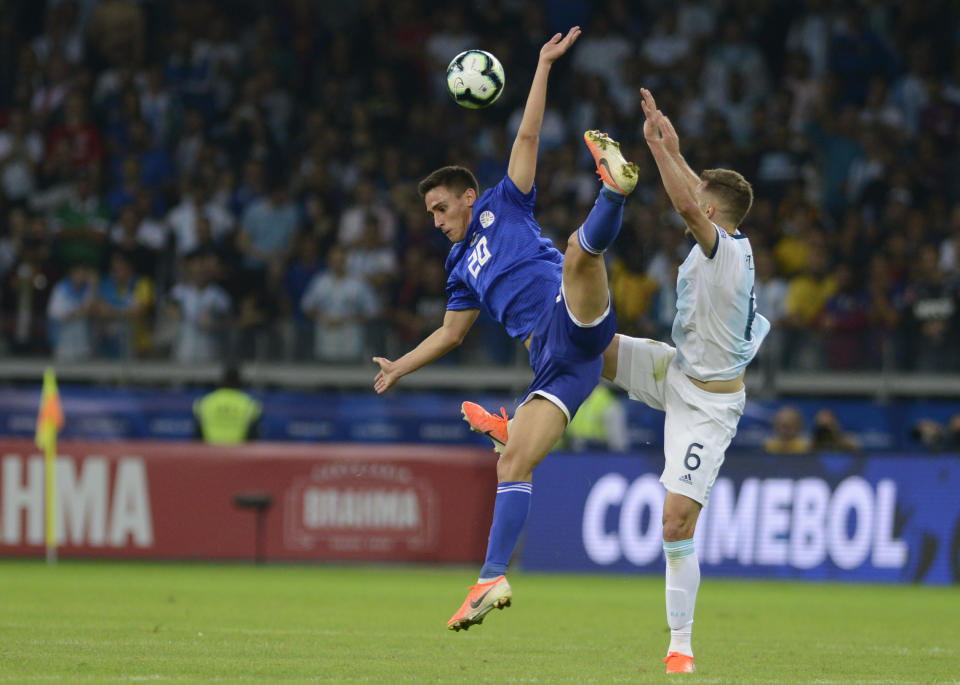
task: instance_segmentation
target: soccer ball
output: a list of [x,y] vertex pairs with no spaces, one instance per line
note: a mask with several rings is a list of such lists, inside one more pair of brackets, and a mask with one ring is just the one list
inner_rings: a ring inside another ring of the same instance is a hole
[[447,83],[449,92],[458,105],[472,109],[480,109],[488,106],[497,100],[503,90],[505,82],[504,70],[498,59],[489,52],[473,49],[460,53],[452,60],[447,69]]

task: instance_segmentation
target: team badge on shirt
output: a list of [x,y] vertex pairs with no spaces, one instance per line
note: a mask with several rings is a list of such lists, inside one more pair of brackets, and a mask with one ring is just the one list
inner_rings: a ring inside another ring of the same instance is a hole
[[479,221],[482,227],[485,228],[489,227],[495,220],[495,215],[491,211],[487,210],[480,213]]

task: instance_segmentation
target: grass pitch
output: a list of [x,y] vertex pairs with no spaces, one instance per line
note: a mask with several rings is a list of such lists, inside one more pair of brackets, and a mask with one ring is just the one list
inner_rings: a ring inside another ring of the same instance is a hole
[[694,636],[698,673],[665,677],[661,660],[667,647],[662,577],[592,576],[513,574],[514,606],[489,614],[484,624],[456,634],[445,629],[445,622],[461,602],[476,570],[417,567],[353,567],[64,562],[51,569],[39,561],[0,561],[0,682],[157,682],[516,683],[794,683],[827,684],[960,683],[960,590],[953,588],[794,584],[705,578],[701,587]]

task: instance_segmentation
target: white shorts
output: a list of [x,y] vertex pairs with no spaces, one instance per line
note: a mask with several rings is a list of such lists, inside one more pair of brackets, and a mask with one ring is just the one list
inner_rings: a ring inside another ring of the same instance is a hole
[[664,438],[665,467],[660,479],[666,489],[705,504],[724,459],[725,452],[735,434],[745,403],[745,393],[743,389],[735,393],[712,393],[699,388],[680,369],[675,361],[676,349],[664,343],[648,339],[633,338],[621,335],[619,341],[617,374],[614,382],[627,391],[630,398],[641,401],[654,408],[665,411]]

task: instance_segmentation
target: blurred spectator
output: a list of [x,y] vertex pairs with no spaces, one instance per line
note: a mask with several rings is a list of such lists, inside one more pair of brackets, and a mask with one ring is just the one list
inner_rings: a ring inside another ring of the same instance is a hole
[[114,66],[124,64],[138,65],[141,61],[145,48],[145,19],[141,5],[123,0],[99,0],[91,13],[88,28],[88,43],[96,52],[96,57],[106,64]]
[[835,413],[831,409],[824,408],[817,411],[813,420],[812,438],[810,448],[816,451],[829,451],[858,452],[860,448],[859,440],[853,435],[844,432]]
[[7,127],[0,131],[0,186],[6,199],[15,202],[24,201],[35,190],[37,169],[43,158],[44,148],[42,138],[38,132],[29,128],[25,112],[21,109],[14,109],[9,113]]
[[177,330],[172,357],[175,361],[187,363],[211,362],[220,358],[222,350],[222,333],[232,304],[226,292],[213,282],[213,265],[211,256],[203,253],[191,253],[185,260],[185,278],[171,289],[168,305],[170,315],[177,323]]
[[378,292],[387,285],[397,267],[394,250],[383,240],[377,219],[372,215],[368,215],[364,223],[364,229],[360,238],[350,250],[347,262],[347,269],[349,273],[365,280],[374,291]]
[[866,336],[869,324],[870,299],[861,282],[846,264],[840,264],[834,271],[832,276],[837,290],[825,302],[819,320],[819,326],[825,336],[825,361],[829,368],[845,369],[862,368],[870,361],[864,351],[868,350]]
[[44,23],[44,33],[31,41],[31,46],[40,61],[45,61],[53,54],[62,53],[70,64],[78,64],[83,60],[85,44],[78,20],[78,3],[73,0],[68,0],[48,7]]
[[960,333],[960,289],[957,284],[948,281],[939,267],[937,249],[929,244],[921,248],[914,272],[905,294],[904,334],[908,344],[909,362],[912,368],[925,371],[932,371],[936,369],[955,369],[957,365],[957,338]]
[[302,298],[301,307],[305,314],[314,320],[314,349],[316,358],[323,361],[359,361],[364,357],[367,349],[364,333],[364,323],[378,313],[378,304],[375,294],[364,281],[348,273],[346,266],[348,258],[346,250],[339,245],[330,250],[327,271],[314,277]]
[[21,210],[10,212],[9,221],[12,243],[16,250],[15,260],[8,269],[0,294],[3,328],[11,349],[14,353],[35,355],[46,353],[48,344],[47,333],[48,303],[55,278],[50,257],[50,250],[44,222],[29,221],[27,214]]
[[814,328],[823,310],[824,305],[837,290],[836,278],[828,274],[826,258],[822,249],[814,248],[809,251],[807,268],[799,275],[789,281],[784,306],[784,324],[787,331],[784,348],[785,362],[790,368],[815,369],[820,363],[822,354],[820,337],[816,333]]
[[52,215],[52,226],[55,232],[54,255],[60,265],[83,261],[97,269],[103,266],[106,246],[109,213],[97,191],[94,178],[89,173],[80,173],[72,187],[62,198],[62,202],[58,205]]
[[671,7],[660,10],[650,36],[643,41],[641,52],[646,61],[662,72],[669,70],[687,57],[691,48],[690,36],[681,32],[678,23],[677,11]]
[[87,100],[82,93],[73,92],[66,99],[63,123],[53,128],[47,141],[47,156],[52,155],[61,140],[68,142],[74,168],[88,168],[99,163],[103,156],[103,146],[101,134],[97,127],[89,120]]
[[618,322],[618,330],[628,335],[640,337],[656,337],[657,331],[653,316],[654,303],[661,284],[645,270],[647,256],[644,243],[649,231],[656,230],[652,214],[643,207],[638,213],[640,221],[627,223],[618,239],[623,249],[619,251],[622,256],[615,258],[610,267],[610,288],[612,299]]
[[253,202],[242,217],[238,234],[238,246],[245,258],[248,267],[264,270],[271,262],[285,263],[294,247],[294,239],[301,222],[296,207],[289,198],[287,188],[281,180],[274,178],[268,194]]
[[[70,66],[65,57],[59,53],[50,56],[47,61],[43,80],[35,90],[31,103],[31,113],[43,125],[47,125],[55,113],[67,99],[71,88]],[[76,109],[68,104],[68,126],[78,122],[71,115],[76,114]],[[73,100],[78,101],[81,97],[77,95]]]
[[371,215],[375,217],[381,233],[381,239],[388,243],[393,241],[396,230],[396,217],[392,210],[378,198],[374,184],[366,178],[359,181],[354,189],[353,196],[353,203],[344,210],[341,216],[338,234],[338,242],[346,246],[352,246],[362,237],[367,219]]
[[616,87],[615,76],[621,72],[620,66],[634,51],[634,46],[623,34],[615,30],[608,15],[600,11],[591,22],[590,28],[578,41],[573,50],[573,66],[588,77],[596,77],[607,80],[608,88]]
[[97,277],[95,272],[88,266],[80,261],[70,266],[66,276],[53,287],[48,305],[49,331],[54,358],[61,361],[77,361],[91,357],[91,314],[96,302]]
[[116,251],[111,255],[109,273],[100,282],[97,306],[95,310],[100,325],[99,329],[97,355],[111,359],[128,359],[149,348],[149,339],[145,339],[144,318],[153,302],[153,288],[150,280],[135,275],[131,256],[121,251]]
[[[151,223],[148,219],[142,220],[139,213],[134,205],[127,205],[120,210],[118,221],[111,229],[110,234],[111,245],[122,250],[130,261],[136,274],[154,276],[157,270],[158,251],[163,247],[165,237],[162,232],[162,226]],[[154,233],[159,230],[159,234]]]
[[931,419],[919,419],[911,430],[910,436],[912,440],[919,442],[925,447],[933,451],[947,450],[954,451],[960,451],[960,414],[954,414],[945,425]]
[[183,178],[182,182],[180,203],[173,207],[167,216],[166,221],[175,240],[177,254],[182,256],[196,250],[198,245],[198,231],[197,226],[200,216],[206,217],[209,221],[212,236],[215,241],[231,231],[234,225],[234,218],[227,210],[214,201],[211,188],[203,183],[194,185],[190,179]]
[[802,414],[796,408],[789,406],[783,406],[773,416],[773,435],[764,442],[764,451],[773,454],[800,454],[809,452],[811,448],[811,442],[804,434],[804,426]]

